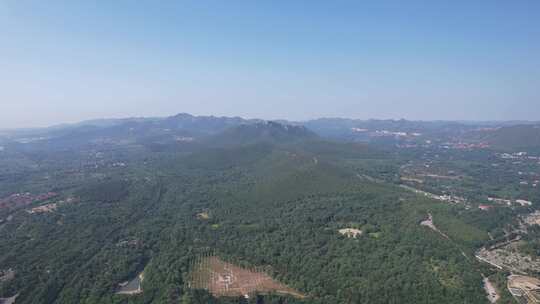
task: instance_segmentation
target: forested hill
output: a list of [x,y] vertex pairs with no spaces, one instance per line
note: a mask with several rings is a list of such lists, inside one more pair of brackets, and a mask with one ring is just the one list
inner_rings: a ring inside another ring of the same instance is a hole
[[[1,284],[0,297],[18,294],[17,303],[179,303],[371,303],[485,303],[480,274],[471,261],[472,248],[487,237],[482,231],[464,222],[454,214],[450,206],[421,197],[384,181],[399,169],[389,161],[391,156],[365,145],[325,142],[303,127],[289,127],[275,122],[235,127],[219,135],[230,144],[219,148],[200,146],[196,153],[123,149],[101,151],[96,166],[82,167],[40,159],[40,167],[10,187],[34,193],[53,191],[58,195],[42,202],[3,212],[0,230],[0,266],[16,271],[14,278]],[[204,290],[192,290],[188,284],[194,261],[208,252],[234,264],[246,267],[264,267],[266,274],[306,296],[301,298],[284,295],[257,295],[247,299],[216,297]],[[120,283],[130,280],[145,271],[140,294],[130,296],[115,293]],[[432,213],[452,241],[418,224]],[[56,203],[51,211],[29,213],[31,206]],[[341,229],[357,229],[362,235],[354,238],[340,234]],[[43,180],[43,173],[53,169],[58,173]],[[100,160],[113,159],[112,166],[102,166]],[[83,152],[69,157],[82,158],[89,154]]]
[[486,142],[494,148],[509,151],[527,151],[529,150],[540,151],[540,124],[536,124],[532,125],[522,125],[508,126],[477,131],[467,135],[468,139]]
[[250,144],[263,142],[267,143],[280,144],[291,143],[299,141],[314,140],[319,138],[315,133],[302,126],[288,125],[270,121],[264,122],[249,124],[242,124],[236,127],[229,128],[223,132],[210,137],[204,140],[207,143],[212,146],[227,146],[231,147]]
[[3,140],[9,140],[14,145],[18,144],[16,149],[35,150],[65,150],[103,145],[120,145],[124,146],[135,145],[164,145],[171,146],[187,145],[201,141],[208,137],[237,126],[261,122],[261,120],[248,120],[236,117],[193,116],[188,114],[178,114],[178,115],[162,118],[135,118],[111,120],[95,120],[69,125],[64,125],[40,129],[4,131]]

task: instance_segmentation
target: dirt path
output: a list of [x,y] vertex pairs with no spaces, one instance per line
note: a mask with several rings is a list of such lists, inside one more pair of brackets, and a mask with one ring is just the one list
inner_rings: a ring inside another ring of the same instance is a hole
[[[483,284],[488,300],[492,303],[496,303],[500,297],[495,287],[483,273],[481,273],[483,280]],[[442,232],[434,225],[433,221],[433,217],[431,213],[428,213],[428,218],[420,223],[420,225],[428,227],[433,230],[437,232],[442,236],[453,243],[451,239],[447,235]],[[468,260],[470,259],[468,257],[462,249],[459,249],[464,257]]]
[[447,239],[449,239],[449,237],[438,229],[434,224],[433,221],[433,217],[431,213],[428,213],[428,218],[420,223],[420,225],[428,227],[433,230],[437,232],[442,236]]
[[497,291],[493,284],[489,281],[489,279],[482,274],[483,279],[484,289],[486,292],[488,300],[492,303],[496,303],[500,297],[500,296]]

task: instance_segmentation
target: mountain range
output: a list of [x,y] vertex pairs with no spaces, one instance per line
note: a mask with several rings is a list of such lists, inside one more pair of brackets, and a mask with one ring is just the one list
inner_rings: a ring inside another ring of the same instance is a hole
[[109,144],[114,145],[139,145],[185,149],[199,145],[210,146],[223,146],[249,142],[251,137],[264,141],[288,142],[297,137],[313,138],[317,137],[344,142],[370,142],[392,144],[436,142],[457,142],[469,144],[483,144],[497,150],[506,151],[538,151],[540,147],[540,122],[476,122],[440,121],[378,120],[361,120],[337,118],[322,118],[303,122],[287,121],[267,121],[259,119],[245,119],[238,117],[195,116],[184,113],[162,118],[135,118],[90,120],[74,124],[60,125],[47,128],[3,131],[0,135],[0,142],[4,146],[17,146],[26,149],[38,149],[42,147],[62,149],[69,147]]

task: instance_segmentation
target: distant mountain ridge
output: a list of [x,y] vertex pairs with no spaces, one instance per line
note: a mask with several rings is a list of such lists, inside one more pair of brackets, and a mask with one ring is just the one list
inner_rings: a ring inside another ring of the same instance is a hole
[[519,150],[540,149],[540,124],[534,125],[522,125],[506,126],[495,128],[478,130],[470,133],[466,135],[467,140],[485,142],[495,148],[505,150]]
[[48,128],[7,131],[0,132],[0,142],[25,145],[25,148],[55,147],[59,149],[85,145],[105,144],[157,145],[171,148],[180,146],[185,147],[197,144],[220,146],[258,142],[284,142],[319,137],[332,140],[355,142],[383,142],[390,145],[404,142],[418,144],[427,141],[461,141],[465,143],[475,143],[482,142],[497,150],[540,149],[539,129],[536,128],[540,123],[527,122],[515,125],[510,122],[474,122],[440,121],[378,120],[365,120],[338,118],[321,118],[303,122],[282,120],[271,122],[259,119],[246,119],[239,117],[195,116],[184,112],[170,117],[142,117],[115,119],[100,119],[85,121],[79,123],[53,126]]
[[242,145],[265,142],[266,143],[288,143],[305,140],[312,140],[320,137],[315,133],[303,126],[289,125],[272,121],[263,121],[249,124],[241,124],[235,127],[228,129],[223,132],[209,138],[207,141],[213,145],[224,146],[231,146]]
[[237,117],[194,116],[185,113],[163,118],[131,118],[115,120],[93,120],[71,125],[58,126],[34,131],[26,130],[11,133],[6,138],[27,150],[48,148],[49,149],[67,149],[81,146],[104,145],[118,145],[151,146],[160,149],[173,149],[180,147],[211,146],[222,147],[234,145],[241,145],[260,142],[269,142],[274,143],[294,141],[307,138],[317,138],[316,134],[302,126],[292,125],[255,119],[245,119]]

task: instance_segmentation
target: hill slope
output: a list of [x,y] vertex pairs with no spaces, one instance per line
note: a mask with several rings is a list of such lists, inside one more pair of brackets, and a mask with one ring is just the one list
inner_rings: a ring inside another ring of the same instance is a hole
[[466,134],[465,138],[469,140],[480,141],[488,143],[491,146],[496,149],[511,151],[540,151],[540,125],[536,124],[537,125],[522,125],[508,126],[477,131]]
[[267,143],[282,144],[310,140],[314,140],[318,138],[316,134],[302,126],[287,125],[285,124],[269,121],[265,121],[251,124],[243,124],[228,129],[223,132],[206,139],[205,142],[213,146],[237,146],[258,143]]

